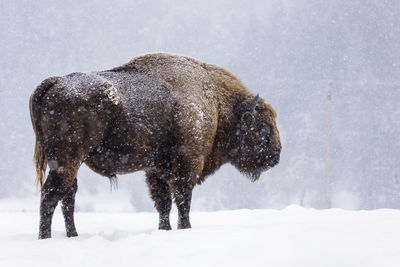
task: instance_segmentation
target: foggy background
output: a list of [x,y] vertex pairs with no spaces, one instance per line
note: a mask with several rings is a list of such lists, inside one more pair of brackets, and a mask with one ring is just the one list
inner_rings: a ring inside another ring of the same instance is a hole
[[[251,208],[282,208],[292,203],[315,208],[338,207],[352,209],[400,208],[400,74],[400,1],[380,0],[322,0],[216,1],[212,0],[192,1],[169,0],[165,1],[106,1],[0,0],[0,202],[10,209],[27,210],[39,207],[39,191],[34,185],[35,175],[32,163],[34,136],[30,120],[28,104],[30,94],[44,78],[51,76],[108,69],[125,63],[135,56],[149,52],[162,51],[186,55],[210,63],[218,64],[236,74],[253,93],[258,93],[277,110],[283,148],[280,165],[263,174],[258,182],[252,183],[231,166],[224,166],[194,191],[193,210],[208,210]],[[108,180],[82,166],[78,175],[77,209],[83,211],[118,210],[154,211],[144,180],[144,174],[140,172],[119,177],[119,190],[111,192]],[[327,96],[331,90],[331,163],[330,182],[327,181],[328,103]]]

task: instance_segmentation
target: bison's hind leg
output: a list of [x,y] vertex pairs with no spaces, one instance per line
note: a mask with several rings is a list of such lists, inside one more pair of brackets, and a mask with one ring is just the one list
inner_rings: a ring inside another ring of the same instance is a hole
[[170,214],[172,203],[171,195],[168,183],[161,179],[161,177],[155,173],[149,171],[146,175],[146,180],[150,193],[150,195],[154,202],[155,207],[159,214],[159,230],[171,230],[170,219]]
[[71,166],[61,165],[59,166],[50,160],[50,170],[46,180],[41,190],[40,216],[39,233],[39,239],[50,238],[51,236],[51,227],[54,211],[59,201],[62,200],[63,205],[62,209],[65,221],[67,232],[67,236],[77,236],[74,224],[73,214],[74,210],[74,199],[77,188],[76,183],[76,176],[79,165]]
[[66,233],[67,237],[71,237],[78,236],[75,225],[74,220],[75,197],[78,188],[77,183],[77,179],[75,178],[74,182],[70,189],[68,193],[63,197],[61,207],[64,218],[66,230]]

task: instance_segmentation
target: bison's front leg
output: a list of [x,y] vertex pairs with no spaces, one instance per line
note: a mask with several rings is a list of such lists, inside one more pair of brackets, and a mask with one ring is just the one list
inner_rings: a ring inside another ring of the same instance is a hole
[[170,214],[172,203],[171,195],[170,191],[169,186],[164,180],[162,180],[160,176],[155,173],[146,173],[146,180],[150,193],[151,197],[155,203],[155,207],[159,214],[159,230],[171,230],[170,219]]
[[74,218],[75,196],[77,191],[78,186],[77,185],[77,179],[75,179],[73,184],[70,190],[64,197],[62,200],[62,204],[61,205],[65,223],[67,237],[71,237],[78,236],[75,226],[74,219]]
[[172,183],[173,187],[173,191],[178,211],[178,229],[182,229],[191,228],[191,225],[189,216],[192,196],[193,185],[185,179],[176,178]]

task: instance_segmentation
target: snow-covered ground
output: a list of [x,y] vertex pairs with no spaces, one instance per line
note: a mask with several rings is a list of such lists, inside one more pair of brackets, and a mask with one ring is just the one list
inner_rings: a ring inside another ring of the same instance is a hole
[[[338,209],[322,210],[307,209],[296,206],[291,206],[283,210],[244,210],[209,212],[191,212],[192,229],[186,230],[157,231],[157,213],[76,213],[76,223],[80,236],[76,238],[65,238],[62,216],[57,210],[53,224],[53,238],[37,241],[38,214],[31,212],[0,212],[0,266],[97,266],[175,266],[275,266],[324,266],[344,267],[367,266],[400,266],[400,210],[348,211]],[[176,225],[176,212],[171,219],[174,226]]]

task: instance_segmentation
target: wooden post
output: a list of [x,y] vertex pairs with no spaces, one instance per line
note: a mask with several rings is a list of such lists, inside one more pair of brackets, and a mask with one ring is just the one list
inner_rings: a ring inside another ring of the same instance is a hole
[[329,84],[327,96],[326,113],[326,206],[327,208],[331,208],[331,112],[332,98],[331,91],[333,82],[331,81],[330,80]]

